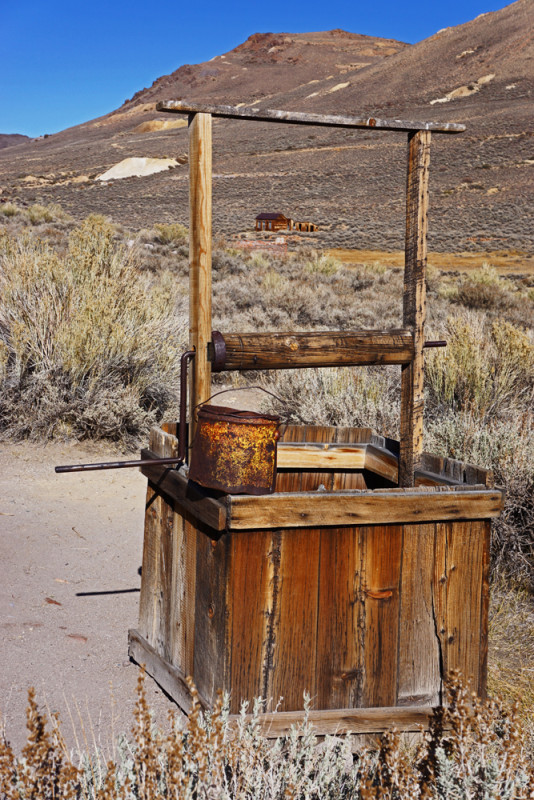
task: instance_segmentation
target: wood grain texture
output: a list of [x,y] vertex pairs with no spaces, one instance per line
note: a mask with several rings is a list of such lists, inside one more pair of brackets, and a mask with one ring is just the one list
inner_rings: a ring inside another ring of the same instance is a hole
[[[337,491],[355,489],[364,490],[368,488],[362,471],[347,471],[343,469],[336,472],[333,477],[332,487],[332,491]],[[346,427],[339,427],[338,430],[337,440],[340,445],[360,443],[365,433],[371,434],[373,432],[369,429],[357,429]]]
[[[178,507],[186,513],[191,514],[197,519],[217,531],[225,530],[227,514],[225,502],[211,497],[209,491],[191,482],[175,469],[160,465],[150,465],[141,467],[141,473],[148,478],[153,487],[173,500]],[[150,450],[142,450],[142,457],[147,459],[155,456]]]
[[196,577],[194,664],[193,676],[197,688],[209,699],[215,699],[217,690],[228,685],[228,678],[230,653],[227,621],[228,579],[231,568],[230,538],[226,535],[215,541],[200,532],[196,540]]
[[391,331],[373,330],[301,333],[297,332],[263,333],[223,333],[226,347],[226,357],[223,370],[227,371],[236,370],[277,369],[380,364],[405,364],[411,362],[413,355],[413,334],[411,330],[400,329]]
[[430,131],[419,131],[408,135],[408,166],[407,173],[405,263],[403,303],[403,325],[412,329],[414,340],[414,355],[412,363],[402,366],[401,387],[401,416],[399,486],[414,486],[414,471],[420,468],[423,431],[424,328],[426,313],[426,285],[425,281],[427,250],[428,179],[430,155]]
[[[146,671],[173,699],[184,713],[188,714],[191,709],[192,701],[190,692],[184,675],[181,670],[164,659],[137,630],[131,628],[128,632],[128,640],[129,644],[128,651],[130,658],[138,664],[145,667]],[[199,701],[204,709],[210,709],[211,705],[199,691]]]
[[414,131],[423,130],[430,130],[441,133],[459,133],[465,130],[465,126],[457,123],[429,122],[410,121],[395,119],[380,119],[372,117],[363,117],[327,115],[282,110],[262,109],[251,107],[243,107],[223,106],[191,103],[185,100],[177,101],[162,101],[157,103],[156,109],[161,112],[182,113],[206,113],[215,117],[254,120],[269,122],[299,124],[333,127],[366,128],[372,130]]
[[[168,606],[170,595],[168,591],[171,574],[172,535],[174,510],[167,500],[156,492],[154,487],[149,485],[147,489],[143,548],[142,569],[143,579],[141,584],[139,614],[139,630],[149,643],[162,653],[170,637],[170,610]],[[177,453],[177,441],[175,437],[165,433],[160,428],[154,427],[150,433],[150,445],[156,449],[157,456],[175,457]]]
[[400,706],[423,704],[438,705],[441,699],[440,644],[437,636],[433,596],[435,533],[435,524],[404,525],[403,542],[399,625],[399,652],[397,702]]
[[273,634],[273,654],[268,686],[269,695],[275,704],[282,698],[281,710],[297,710],[303,708],[303,695],[306,691],[313,697],[316,691],[317,624],[320,540],[320,531],[313,529],[293,531],[280,530],[280,552],[279,575]]
[[481,647],[481,627],[488,623],[483,623],[482,585],[487,522],[483,521],[466,521],[453,523],[437,523],[436,528],[435,593],[434,600],[437,632],[440,639],[443,674],[445,678],[452,670],[459,670],[465,682],[478,692],[480,679]]
[[342,530],[324,528],[321,532],[319,583],[319,606],[317,636],[317,679],[316,704],[318,708],[349,708],[362,706],[363,667],[362,662],[363,651],[361,639],[363,616],[363,605],[361,601],[361,530],[357,528],[346,528]]
[[429,499],[429,494],[418,489],[406,494],[385,491],[328,493],[324,492],[281,493],[255,498],[234,495],[229,498],[227,525],[229,530],[288,527],[330,526],[386,524],[398,524],[414,522],[431,522],[437,519],[484,519],[498,516],[502,507],[502,493],[493,490],[470,491],[446,491],[435,493]]
[[170,647],[170,662],[180,668],[186,677],[193,677],[194,669],[194,643],[196,588],[196,555],[197,537],[206,535],[197,531],[194,526],[177,511],[174,517],[174,545],[171,596],[171,611],[172,619]]
[[490,572],[491,524],[488,520],[481,524],[481,534],[483,538],[482,552],[481,577],[481,613],[480,636],[480,650],[478,684],[478,692],[481,697],[487,698],[488,660],[489,630],[490,579]]
[[[329,492],[332,490],[333,476],[332,471],[317,471],[313,468],[302,471],[301,484],[301,492],[315,492],[322,487],[321,491],[325,491]],[[305,434],[307,443],[323,443],[323,447],[335,443],[337,438],[337,431],[335,427],[331,426],[311,426],[306,426],[306,430]]]
[[[421,728],[427,728],[434,709],[429,706],[415,706],[402,708],[393,707],[357,709],[350,708],[331,710],[313,710],[309,712],[308,720],[317,736],[369,733],[382,733],[393,728],[399,731],[408,731],[419,732]],[[271,739],[289,735],[293,726],[298,726],[303,720],[303,712],[287,712],[279,711],[275,713],[260,714],[258,722],[264,735]],[[238,724],[238,717],[231,715],[229,719],[230,725]]]
[[189,186],[190,198],[189,253],[190,260],[189,283],[189,346],[197,352],[192,363],[192,384],[190,394],[190,444],[193,440],[196,426],[194,410],[198,404],[207,400],[211,394],[211,365],[207,357],[207,346],[211,339],[212,319],[212,120],[209,114],[197,113],[189,117]]
[[399,630],[399,604],[403,526],[385,526],[373,525],[362,530],[361,599],[364,607],[362,644],[363,650],[362,705],[366,707],[397,705],[398,640]]
[[233,536],[231,542],[232,553],[231,572],[229,576],[229,614],[231,661],[230,667],[231,711],[237,714],[243,700],[251,701],[256,697],[267,697],[269,689],[269,677],[272,670],[272,657],[270,641],[272,617],[275,611],[278,576],[273,571],[272,534],[261,531],[255,531],[243,537]]

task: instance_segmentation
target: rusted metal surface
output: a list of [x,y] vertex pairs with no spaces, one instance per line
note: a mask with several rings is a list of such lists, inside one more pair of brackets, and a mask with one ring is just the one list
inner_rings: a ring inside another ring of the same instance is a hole
[[203,486],[234,494],[264,495],[274,492],[276,476],[276,446],[279,435],[280,417],[248,411],[241,411],[222,406],[205,405],[199,408],[197,430],[192,448],[189,478]]

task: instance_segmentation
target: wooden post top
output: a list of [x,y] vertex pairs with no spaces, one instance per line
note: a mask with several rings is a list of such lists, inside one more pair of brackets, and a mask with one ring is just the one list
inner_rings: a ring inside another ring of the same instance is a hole
[[185,114],[206,113],[214,117],[247,120],[332,127],[357,128],[397,131],[419,131],[424,130],[440,133],[454,134],[464,132],[467,126],[457,123],[411,121],[398,119],[382,119],[371,117],[364,117],[329,115],[247,107],[220,106],[192,103],[186,100],[158,102],[156,107],[156,111]]

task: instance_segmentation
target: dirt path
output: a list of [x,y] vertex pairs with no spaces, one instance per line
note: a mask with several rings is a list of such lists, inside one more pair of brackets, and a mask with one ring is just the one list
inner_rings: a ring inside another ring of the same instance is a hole
[[[131,728],[138,668],[127,659],[127,630],[137,624],[146,480],[136,469],[55,475],[53,465],[115,459],[124,455],[103,446],[6,444],[0,445],[2,469],[0,477],[0,624],[2,639],[0,651],[0,707],[8,738],[17,749],[25,742],[25,713],[28,686],[35,686],[39,701],[60,713],[69,745],[76,744],[70,713],[81,744],[84,736],[109,750],[114,735]],[[147,680],[148,697],[162,725],[171,703],[151,680]]]

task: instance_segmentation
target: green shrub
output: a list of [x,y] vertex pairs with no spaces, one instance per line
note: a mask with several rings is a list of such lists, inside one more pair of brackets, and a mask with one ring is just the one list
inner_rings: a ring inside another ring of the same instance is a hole
[[108,438],[130,444],[162,415],[175,398],[183,323],[174,314],[173,302],[165,292],[156,293],[136,269],[133,254],[115,243],[113,226],[102,217],[92,215],[70,234],[67,253],[61,257],[47,245],[28,235],[15,241],[5,236],[0,247],[0,340],[2,344],[0,398],[0,429],[6,434],[35,438],[61,436]]

